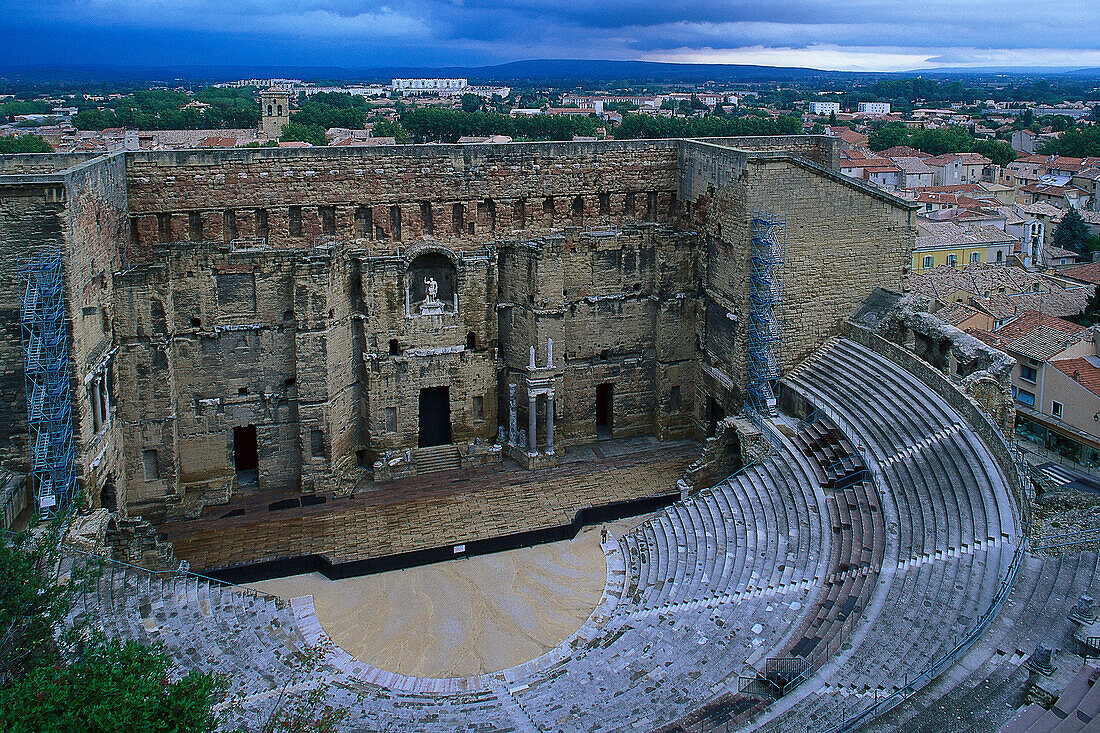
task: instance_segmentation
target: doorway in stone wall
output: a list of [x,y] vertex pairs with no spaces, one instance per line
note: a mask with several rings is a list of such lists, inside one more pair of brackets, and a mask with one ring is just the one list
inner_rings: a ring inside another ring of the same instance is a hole
[[255,425],[234,427],[233,432],[233,445],[234,461],[238,485],[256,485],[258,478],[258,452],[257,433]]
[[452,439],[450,415],[449,386],[422,388],[419,397],[419,426],[418,447],[427,447],[450,444]]
[[614,385],[610,383],[604,383],[596,386],[596,432],[598,440],[606,440],[612,438],[613,418],[613,403]]

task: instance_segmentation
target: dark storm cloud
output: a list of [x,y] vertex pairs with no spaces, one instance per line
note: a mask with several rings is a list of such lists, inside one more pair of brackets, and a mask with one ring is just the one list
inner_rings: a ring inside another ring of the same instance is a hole
[[[110,56],[122,54],[131,63],[275,63],[328,65],[486,63],[531,57],[725,59],[747,53],[780,59],[821,51],[836,66],[845,54],[879,60],[978,63],[992,59],[1030,58],[1036,66],[1053,58],[1066,65],[1085,65],[1098,48],[1100,13],[1092,2],[1057,0],[1039,3],[1016,0],[930,0],[923,2],[884,2],[868,0],[779,0],[775,2],[709,2],[678,0],[397,0],[388,3],[351,0],[241,0],[232,3],[203,0],[65,0],[44,4],[0,1],[0,33],[13,41],[0,51],[1,63],[110,62]],[[1080,52],[1082,64],[1075,63],[1074,52]]]

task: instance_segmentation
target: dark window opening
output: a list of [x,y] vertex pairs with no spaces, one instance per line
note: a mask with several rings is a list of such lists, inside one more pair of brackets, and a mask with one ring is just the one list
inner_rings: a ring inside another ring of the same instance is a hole
[[598,193],[598,210],[600,215],[605,215],[610,214],[610,195],[607,193]]
[[546,197],[543,202],[543,213],[553,215],[555,212],[555,203],[553,197]]
[[188,225],[190,237],[192,241],[202,241],[203,237],[203,226],[201,212],[190,212],[188,215]]
[[390,207],[390,215],[391,235],[394,240],[400,240],[402,236],[401,231],[401,211],[399,206],[394,205]]
[[299,206],[290,206],[288,212],[288,216],[289,236],[296,237],[302,236],[302,208]]
[[233,427],[233,446],[234,466],[237,474],[238,484],[257,484],[258,462],[258,454],[257,431],[255,425]]
[[455,203],[452,207],[452,217],[454,228],[454,234],[461,236],[465,232],[464,213],[464,208],[462,203]]
[[652,220],[655,218],[657,209],[657,192],[648,192],[647,197],[646,220]]
[[155,449],[142,450],[142,459],[145,478],[146,481],[160,480],[158,453]]
[[609,357],[609,351],[606,349],[600,351],[599,356],[599,361],[607,361]]
[[116,511],[117,507],[115,488],[113,478],[108,478],[100,494],[100,506],[110,512]]
[[285,310],[284,313],[284,320],[290,321],[294,319],[294,310]]
[[476,333],[473,331],[469,331],[466,337],[466,350],[476,350]]
[[316,458],[324,456],[324,432],[318,429],[313,429],[310,436],[311,456]]
[[471,221],[467,223],[468,234],[472,236],[475,234],[475,222]]
[[495,201],[488,199],[479,206],[479,217],[490,230],[494,230],[496,226],[496,214]]
[[520,199],[513,202],[513,218],[515,225],[519,228],[525,228],[525,200]]
[[266,209],[256,209],[255,213],[256,223],[256,236],[257,236],[266,240],[269,236],[268,219],[268,213]]
[[247,396],[249,393],[249,389],[246,387],[239,387],[238,390],[238,395],[241,396]]
[[451,434],[449,395],[449,387],[438,387],[424,388],[420,390],[419,403],[419,424],[418,447],[427,447],[450,444],[452,439]]
[[473,416],[475,420],[484,420],[484,399],[480,396],[475,396],[473,399]]
[[284,380],[284,388],[288,388],[296,384],[296,379],[292,377]]
[[612,435],[613,421],[613,398],[614,386],[610,382],[596,386],[596,427],[597,439],[610,439]]
[[624,205],[624,213],[629,214],[635,214],[636,208],[635,194],[631,192],[626,194]]
[[201,320],[195,316],[190,319],[191,326],[194,328],[199,328],[201,325]]
[[336,231],[335,210],[335,206],[320,206],[318,210],[321,221],[322,234],[327,235],[335,235]]
[[676,194],[672,193],[669,200],[669,213],[670,217],[675,215],[677,211],[678,202]]
[[223,212],[223,237],[224,241],[230,241],[237,238],[237,230],[236,213],[232,210],[227,210]]
[[357,467],[363,467],[368,465],[367,456],[367,451],[363,449],[360,449],[355,452],[356,459],[356,463]]
[[170,228],[170,223],[171,219],[170,214],[165,213],[156,215],[158,238],[158,242],[165,243],[169,242],[171,237]]
[[572,206],[572,211],[573,215],[578,217],[582,217],[584,212],[584,204],[582,196],[578,196],[573,199]]
[[708,400],[708,414],[709,418],[708,425],[708,436],[711,437],[715,436],[717,429],[717,424],[726,418],[726,414],[725,409],[722,404],[717,401],[712,395]]
[[420,208],[423,233],[429,235],[433,233],[433,226],[431,206],[430,202],[426,201],[420,202]]
[[364,206],[359,206],[356,210],[354,216],[354,226],[356,238],[365,239],[369,239],[373,237],[373,223],[372,208]]
[[389,354],[392,356],[396,356],[400,355],[401,351],[398,339],[391,339],[389,342]]
[[681,409],[681,389],[679,385],[675,385],[670,388],[669,406],[670,410],[677,411]]

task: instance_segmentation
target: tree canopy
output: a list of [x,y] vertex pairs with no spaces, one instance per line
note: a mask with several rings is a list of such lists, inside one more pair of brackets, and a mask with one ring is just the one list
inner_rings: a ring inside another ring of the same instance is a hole
[[52,147],[41,137],[31,134],[20,136],[6,136],[0,137],[0,154],[25,153],[46,153],[53,152]]
[[764,116],[686,118],[682,117],[657,117],[649,115],[625,115],[622,122],[614,131],[615,137],[621,139],[692,137],[724,137],[754,135],[774,135],[799,134],[802,130],[801,119],[791,116],[784,116],[774,119]]
[[998,165],[1005,165],[1015,159],[1016,154],[1006,142],[975,137],[962,127],[950,127],[943,129],[911,130],[899,122],[891,122],[872,132],[869,136],[868,146],[876,152],[897,146],[909,146],[935,156],[950,153],[975,152],[984,155]]
[[[259,107],[250,88],[233,89],[209,87],[189,96],[182,92],[154,89],[136,91],[130,96],[115,100],[111,109],[83,109],[73,117],[73,126],[83,130],[100,130],[111,127],[123,127],[154,130],[169,129],[207,129],[248,128],[257,126],[260,116]],[[188,107],[191,102],[199,103]]]
[[323,146],[328,144],[325,128],[315,124],[301,123],[296,117],[291,121],[283,126],[279,140],[281,142],[304,141],[316,146]]
[[1053,242],[1054,246],[1075,252],[1079,254],[1087,254],[1089,247],[1089,233],[1087,225],[1075,208],[1069,207],[1065,212],[1054,233]]
[[35,540],[26,534],[0,539],[0,649],[0,729],[8,733],[67,733],[74,730],[108,733],[199,733],[216,728],[212,705],[221,684],[214,675],[192,672],[173,682],[168,679],[172,661],[160,650],[133,642],[107,641],[100,633],[66,623],[75,596],[89,580],[89,576],[76,571],[68,584],[55,583],[48,573],[56,561],[60,522]]
[[1040,148],[1041,153],[1083,158],[1100,156],[1100,126],[1092,126],[1087,128],[1068,130],[1059,137],[1045,142]]
[[[591,136],[602,123],[594,116],[562,115],[540,115],[528,117],[516,117],[490,112],[470,112],[433,108],[417,108],[407,110],[400,121],[413,142],[444,142],[453,143],[463,136],[509,135],[515,138],[531,140],[570,140],[576,135]],[[374,134],[381,135],[376,126]]]
[[330,93],[320,92],[307,97],[299,109],[293,116],[292,121],[304,125],[315,125],[325,130],[332,128],[362,129],[370,111],[365,99],[361,96],[344,93]]

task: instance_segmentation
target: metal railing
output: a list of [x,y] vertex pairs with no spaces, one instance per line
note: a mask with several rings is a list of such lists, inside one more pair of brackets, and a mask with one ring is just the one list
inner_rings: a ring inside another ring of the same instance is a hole
[[996,617],[1011,591],[1020,567],[1026,554],[1027,543],[1025,538],[1016,548],[1008,573],[1001,583],[988,609],[979,619],[975,626],[943,656],[929,664],[911,680],[907,679],[903,686],[853,716],[830,728],[826,729],[826,733],[846,733],[885,714],[917,692],[949,666],[959,660],[988,627]]
[[1100,541],[1100,526],[1069,532],[1045,535],[1031,538],[1030,545],[1032,552],[1086,543]]

